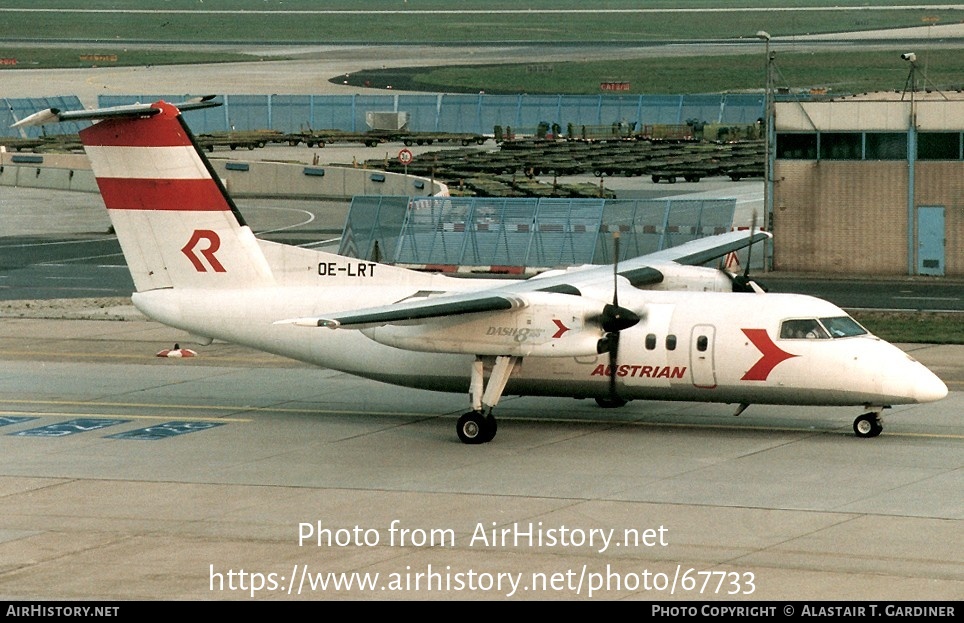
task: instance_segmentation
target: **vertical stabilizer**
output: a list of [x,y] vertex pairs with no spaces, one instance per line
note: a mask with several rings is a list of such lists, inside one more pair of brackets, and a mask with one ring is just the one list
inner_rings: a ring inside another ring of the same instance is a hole
[[158,101],[144,115],[107,118],[82,131],[80,135],[138,292],[163,288],[232,288],[272,284],[272,274],[259,245],[194,141],[176,106]]

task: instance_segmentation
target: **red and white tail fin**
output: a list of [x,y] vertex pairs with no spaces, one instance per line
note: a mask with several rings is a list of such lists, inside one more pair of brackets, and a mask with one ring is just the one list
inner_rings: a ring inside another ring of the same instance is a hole
[[79,133],[91,163],[92,168],[138,292],[163,288],[234,288],[273,284],[272,272],[256,239],[202,155],[175,105],[157,101],[139,115],[105,115],[102,120]]

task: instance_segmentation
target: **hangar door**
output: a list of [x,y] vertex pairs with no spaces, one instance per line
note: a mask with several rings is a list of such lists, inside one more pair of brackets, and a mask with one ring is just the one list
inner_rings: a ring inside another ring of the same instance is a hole
[[920,206],[918,210],[918,274],[923,275],[943,276],[945,271],[945,209],[941,206]]

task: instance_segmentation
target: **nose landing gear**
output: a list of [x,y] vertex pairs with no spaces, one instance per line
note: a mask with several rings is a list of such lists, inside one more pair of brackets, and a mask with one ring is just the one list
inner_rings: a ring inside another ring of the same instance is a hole
[[878,436],[883,430],[881,415],[883,406],[872,411],[863,414],[854,420],[853,427],[856,436],[860,438],[870,438]]

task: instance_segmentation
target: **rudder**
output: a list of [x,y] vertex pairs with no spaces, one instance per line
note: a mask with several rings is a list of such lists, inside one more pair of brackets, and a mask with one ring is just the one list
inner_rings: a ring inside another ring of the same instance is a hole
[[149,116],[106,118],[79,133],[90,160],[94,174],[138,292],[163,288],[231,288],[273,284],[272,272],[256,239],[197,146],[177,107],[159,101],[150,108],[160,111]]

